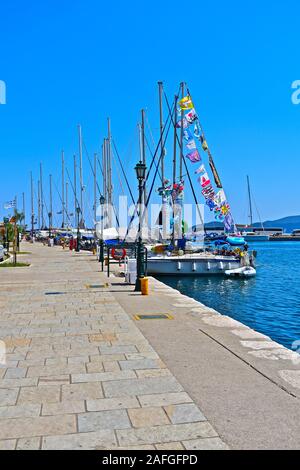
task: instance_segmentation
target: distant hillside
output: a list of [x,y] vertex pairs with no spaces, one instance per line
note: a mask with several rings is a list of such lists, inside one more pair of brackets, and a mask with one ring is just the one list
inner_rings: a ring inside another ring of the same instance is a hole
[[[291,232],[295,229],[300,229],[300,215],[295,215],[297,216],[290,216],[275,220],[271,221],[266,221],[262,223],[266,227],[283,228],[283,229],[286,233],[290,233]],[[261,225],[260,223],[259,223],[252,224],[256,227],[258,227]]]
[[[295,215],[297,216],[290,216],[275,220],[269,221],[264,221],[263,223],[264,227],[282,228],[286,233],[290,233],[294,230],[296,229],[300,229],[300,215]],[[216,222],[213,221],[206,224],[205,225],[206,228],[215,227],[223,227],[222,223],[216,221]],[[255,227],[259,227],[261,226],[260,222],[257,222],[252,225]]]

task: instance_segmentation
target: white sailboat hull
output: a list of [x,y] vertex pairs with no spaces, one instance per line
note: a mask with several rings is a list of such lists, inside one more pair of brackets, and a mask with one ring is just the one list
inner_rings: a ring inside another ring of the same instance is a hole
[[202,256],[184,255],[186,256],[170,257],[154,257],[148,258],[147,268],[148,274],[155,275],[170,275],[174,276],[195,275],[217,275],[224,274],[226,270],[230,270],[240,268],[241,264],[240,260],[234,257],[214,256]]

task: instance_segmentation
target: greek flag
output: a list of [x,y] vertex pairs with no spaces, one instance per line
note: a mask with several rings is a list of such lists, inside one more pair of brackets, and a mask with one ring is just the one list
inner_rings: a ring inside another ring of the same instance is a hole
[[4,204],[4,209],[7,210],[13,208],[17,207],[16,206],[16,204],[15,200],[11,200],[13,201],[9,201]]

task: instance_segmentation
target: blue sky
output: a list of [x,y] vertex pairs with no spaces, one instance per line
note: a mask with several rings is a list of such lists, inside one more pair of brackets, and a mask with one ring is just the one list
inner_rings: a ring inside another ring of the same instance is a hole
[[[106,117],[111,116],[113,135],[126,166],[133,189],[135,184],[132,168],[138,159],[137,133],[136,127],[141,107],[146,108],[154,138],[158,137],[158,109],[157,80],[163,80],[166,92],[171,100],[181,80],[188,83],[237,222],[245,222],[247,217],[246,174],[250,175],[256,203],[263,219],[273,219],[288,215],[299,214],[300,128],[300,107],[291,103],[291,83],[300,78],[298,44],[298,24],[300,5],[297,1],[207,2],[201,1],[185,4],[179,1],[123,2],[117,0],[108,3],[94,0],[13,1],[0,3],[0,79],[7,83],[7,105],[0,105],[0,159],[1,163],[0,218],[5,214],[2,203],[25,191],[28,214],[30,192],[29,175],[31,169],[38,180],[39,163],[43,162],[44,182],[52,172],[56,186],[60,188],[60,151],[64,149],[68,166],[72,171],[72,154],[77,151],[77,124],[81,123],[86,146],[90,155],[97,151],[106,132]],[[84,175],[92,205],[92,178],[88,162],[85,157]],[[115,171],[115,191],[120,189]],[[172,149],[170,144],[167,157],[171,160]],[[45,184],[45,198],[48,190]]]

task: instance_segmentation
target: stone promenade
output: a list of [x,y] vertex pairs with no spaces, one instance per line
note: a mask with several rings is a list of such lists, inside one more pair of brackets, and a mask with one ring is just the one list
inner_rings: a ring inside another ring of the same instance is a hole
[[0,338],[6,345],[6,362],[0,365],[0,449],[219,449],[227,449],[226,445],[184,388],[166,366],[138,328],[133,317],[125,312],[109,287],[105,286],[107,279],[99,270],[99,265],[91,254],[86,253],[72,254],[57,247],[51,248],[35,245],[23,244],[22,250],[30,250],[32,254],[21,257],[32,262],[30,268],[0,268]]

